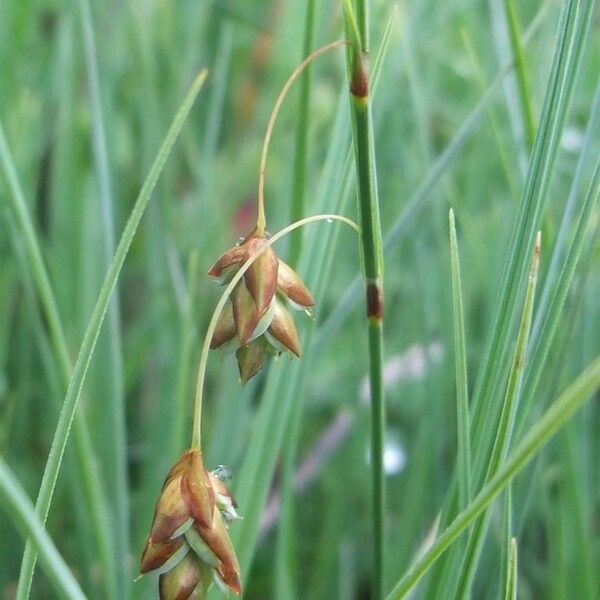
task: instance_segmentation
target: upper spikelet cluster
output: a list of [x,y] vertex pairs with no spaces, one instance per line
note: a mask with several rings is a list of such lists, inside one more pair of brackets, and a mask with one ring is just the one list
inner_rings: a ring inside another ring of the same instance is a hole
[[238,346],[236,354],[242,382],[246,382],[261,370],[266,353],[277,354],[285,351],[299,357],[301,352],[297,331],[292,317],[286,307],[290,306],[299,310],[308,310],[315,304],[314,299],[295,271],[277,256],[271,247],[264,248],[268,236],[255,230],[238,245],[225,252],[209,270],[209,275],[222,284],[229,282],[233,276],[249,258],[261,252],[244,274],[232,292],[231,299],[222,312],[211,341],[211,348],[217,348],[235,339]]

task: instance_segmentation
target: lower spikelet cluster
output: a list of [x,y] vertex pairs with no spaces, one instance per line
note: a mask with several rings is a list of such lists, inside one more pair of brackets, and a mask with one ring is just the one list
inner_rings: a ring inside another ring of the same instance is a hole
[[[243,384],[260,371],[267,354],[277,355],[283,351],[299,357],[301,352],[298,336],[293,319],[287,307],[306,311],[315,305],[314,299],[295,271],[278,257],[271,247],[267,247],[250,266],[234,289],[231,298],[221,314],[211,342],[212,350],[234,340],[238,347],[236,353],[241,379]],[[223,254],[209,270],[209,275],[222,284],[228,283],[242,265],[264,246],[267,236],[254,231],[238,245]]]
[[183,454],[167,475],[156,507],[149,537],[143,551],[140,568],[142,574],[153,572],[160,573],[159,586],[161,600],[203,600],[213,580],[222,588],[241,594],[240,571],[236,556],[228,532],[228,525],[233,520],[239,518],[235,509],[236,505],[224,482],[226,470],[221,467],[209,473],[204,467],[200,450],[189,450]]

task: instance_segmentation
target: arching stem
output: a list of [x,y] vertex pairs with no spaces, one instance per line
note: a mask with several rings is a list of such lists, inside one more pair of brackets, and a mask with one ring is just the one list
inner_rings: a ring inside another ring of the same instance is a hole
[[358,233],[360,232],[358,225],[350,219],[339,215],[327,214],[310,216],[289,225],[265,241],[258,251],[254,254],[241,266],[227,286],[217,304],[208,327],[202,348],[197,377],[194,412],[192,440],[192,448],[201,449],[201,423],[203,392],[205,376],[210,345],[220,314],[233,290],[248,269],[264,250],[286,235],[299,228],[311,223],[324,220],[331,221],[338,221],[344,223],[352,228]]
[[263,143],[259,174],[257,212],[256,232],[260,235],[264,234],[266,226],[265,210],[264,203],[264,187],[267,155],[274,124],[284,100],[292,85],[309,64],[314,61],[317,57],[335,48],[343,46],[348,43],[344,40],[340,40],[329,44],[311,53],[292,73],[283,87],[275,104],[268,123]]

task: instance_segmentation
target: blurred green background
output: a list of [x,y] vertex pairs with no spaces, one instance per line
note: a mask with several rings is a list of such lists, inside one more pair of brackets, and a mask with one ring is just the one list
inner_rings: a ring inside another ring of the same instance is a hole
[[[307,0],[257,1],[142,0],[91,2],[97,60],[90,53],[78,3],[53,0],[0,0],[0,117],[43,251],[73,362],[120,234],[156,152],[194,75],[204,66],[210,72],[163,172],[126,261],[93,357],[81,400],[106,501],[105,521],[121,594],[143,599],[157,596],[154,576],[131,585],[163,477],[189,441],[194,379],[202,339],[220,291],[204,274],[217,257],[252,228],[261,143],[270,112],[284,81],[303,57]],[[525,178],[528,152],[514,77],[504,68],[512,58],[500,1],[399,2],[390,24],[391,1],[371,2],[373,57],[388,23],[392,30],[373,104],[378,178],[384,234],[399,226],[387,248],[385,272],[388,429],[388,581],[398,580],[432,527],[445,499],[456,460],[452,303],[447,225],[448,207],[456,212],[463,279],[469,377],[472,386],[478,371]],[[317,297],[313,319],[295,316],[305,342],[305,367],[282,358],[242,389],[233,354],[213,353],[209,364],[204,425],[206,466],[229,465],[245,521],[232,525],[232,536],[241,549],[247,599],[369,598],[370,536],[366,336],[360,288],[348,288],[360,270],[356,236],[341,225],[318,223],[302,232],[299,270]],[[600,412],[597,402],[585,408],[514,485],[514,524],[519,544],[519,598],[598,598],[600,553]],[[8,202],[9,188],[3,172],[0,182],[0,452],[35,501],[64,391],[18,228]],[[343,177],[351,130],[342,50],[320,57],[311,70],[304,214],[337,211],[356,219],[353,181]],[[587,240],[527,425],[600,350],[600,257],[597,234]],[[561,143],[542,220],[542,287],[579,157],[586,152],[577,197],[582,198],[600,145],[600,126],[585,134],[599,80],[600,30],[595,12]],[[49,533],[91,599],[108,597],[75,446],[70,439],[48,522]],[[297,85],[288,96],[275,129],[267,169],[266,199],[269,229],[276,232],[289,223],[300,99]],[[525,45],[526,71],[535,119],[540,115],[554,46],[560,2],[516,2]],[[497,598],[501,591],[501,511],[493,514],[474,589],[474,598]],[[0,598],[13,598],[24,540],[0,511]],[[313,49],[343,36],[340,2],[316,2]],[[38,565],[32,598],[56,597]],[[285,260],[289,237],[276,247]],[[472,113],[482,98],[489,98],[484,110]],[[95,63],[99,88],[93,89]]]

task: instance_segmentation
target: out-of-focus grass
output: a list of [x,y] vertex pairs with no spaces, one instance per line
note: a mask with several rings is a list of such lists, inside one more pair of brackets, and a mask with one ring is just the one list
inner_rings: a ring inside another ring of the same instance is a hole
[[[203,275],[215,258],[251,227],[261,142],[272,103],[306,48],[306,1],[90,3],[97,53],[97,89],[89,88],[90,58],[77,2],[3,0],[0,9],[0,117],[47,268],[73,364],[106,273],[108,240],[100,178],[108,176],[116,241],[167,129],[196,72],[207,66],[209,77],[164,170],[121,273],[116,315],[101,332],[79,407],[86,422],[108,510],[106,529],[118,549],[114,526],[124,505],[131,534],[129,556],[118,558],[131,582],[164,475],[190,438],[193,377],[201,341],[219,292]],[[456,394],[452,284],[446,222],[449,205],[455,210],[460,258],[469,396],[492,426],[506,387],[507,360],[489,362],[495,351],[511,356],[526,281],[502,278],[525,188],[528,150],[523,133],[522,84],[507,67],[513,52],[503,3],[401,2],[372,106],[385,251],[388,499],[386,511],[388,592],[412,563],[443,507],[450,508],[456,474],[472,464],[471,497],[479,493],[493,438],[481,424],[471,431],[471,457],[457,471]],[[363,381],[368,371],[361,287],[347,289],[360,270],[355,236],[323,223],[302,232],[298,266],[318,301],[313,320],[301,320],[304,360],[276,362],[244,389],[239,386],[233,356],[215,353],[209,364],[203,424],[208,467],[221,463],[231,466],[243,520],[230,528],[244,571],[247,598],[367,598],[371,570],[369,444],[369,416]],[[557,154],[540,201],[544,249],[511,451],[544,411],[600,351],[600,277],[595,196],[588,193],[600,147],[598,75],[600,32],[592,19],[563,127],[557,127]],[[507,534],[501,502],[493,505],[473,585],[473,598],[503,598],[509,573],[517,573],[518,598],[595,598],[600,590],[598,531],[600,491],[599,403],[588,403],[524,473],[512,481],[512,532],[518,546],[518,564],[507,566]],[[64,394],[51,343],[51,330],[27,266],[25,245],[9,207],[10,184],[0,172],[0,452],[31,500],[36,498]],[[307,120],[304,215],[337,210],[355,219],[352,178],[344,179],[351,130],[342,51],[321,58],[312,68],[310,95],[296,88],[284,106],[273,136],[266,191],[269,226],[274,232],[286,225],[300,193],[298,120]],[[71,439],[47,523],[49,535],[90,598],[102,598],[107,580]],[[537,130],[557,40],[559,0],[543,3],[507,2],[516,15],[531,110]],[[6,511],[0,511],[0,596],[13,597],[25,541]],[[342,37],[341,2],[316,2],[312,48]],[[499,338],[504,349],[491,349],[496,300],[508,287],[516,309]],[[371,34],[373,56],[387,25],[391,3],[372,1]],[[114,427],[118,370],[122,370],[126,447]],[[449,554],[423,589],[443,597],[446,565],[461,566]],[[41,569],[35,573],[32,598],[54,598],[51,582]],[[151,575],[130,586],[133,598],[155,598],[156,582]],[[99,167],[98,134],[106,138],[107,172]],[[570,2],[578,19],[594,3]],[[127,486],[118,483],[119,462],[127,467]],[[280,488],[291,483],[294,461],[298,492]],[[520,260],[515,272],[526,273],[530,262]],[[280,514],[285,515],[283,535],[277,536]],[[117,505],[115,489],[127,494]]]

